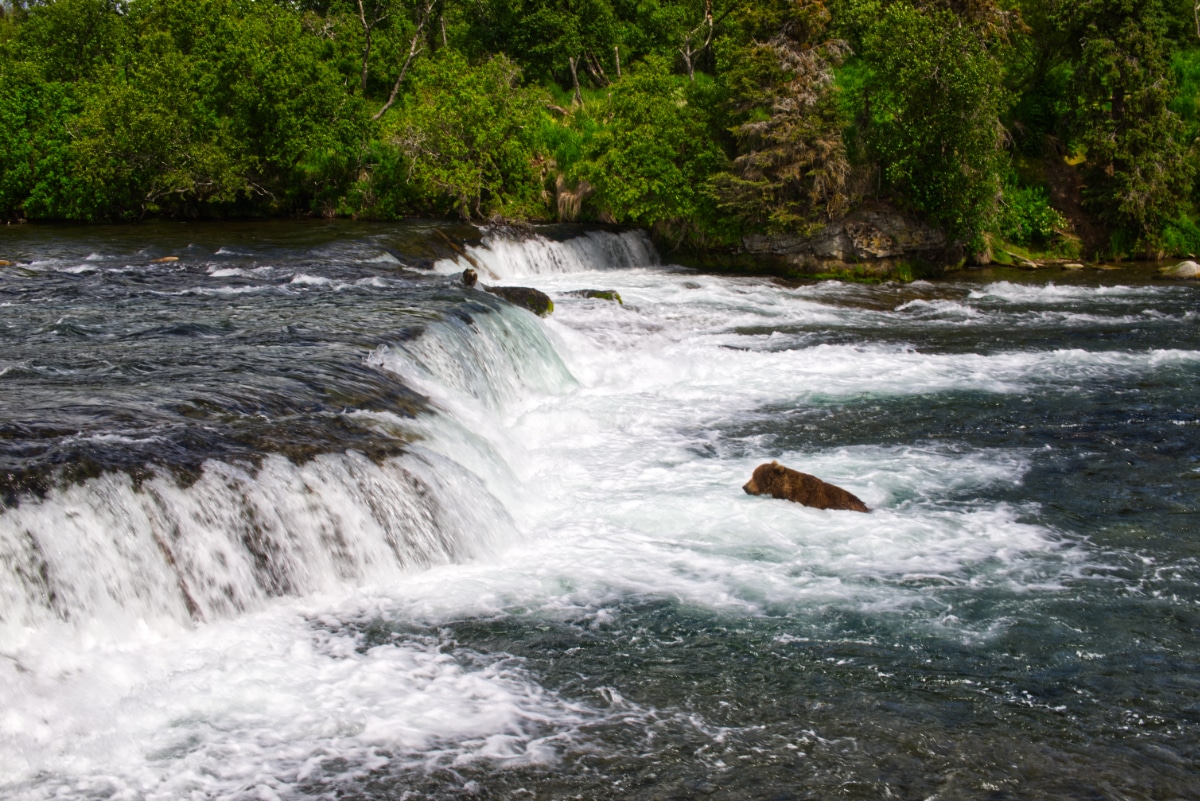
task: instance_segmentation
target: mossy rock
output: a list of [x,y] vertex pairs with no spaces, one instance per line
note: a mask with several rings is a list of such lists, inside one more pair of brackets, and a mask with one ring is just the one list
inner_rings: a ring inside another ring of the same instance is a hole
[[612,290],[581,289],[563,293],[568,296],[599,299],[617,303],[623,306],[623,301],[618,291]]
[[544,317],[553,312],[554,305],[550,297],[541,291],[529,287],[481,286],[484,290],[513,304],[527,309],[539,316]]
[[1172,267],[1160,269],[1160,273],[1164,276],[1162,277],[1184,280],[1191,280],[1200,279],[1200,265],[1193,261],[1185,261]]

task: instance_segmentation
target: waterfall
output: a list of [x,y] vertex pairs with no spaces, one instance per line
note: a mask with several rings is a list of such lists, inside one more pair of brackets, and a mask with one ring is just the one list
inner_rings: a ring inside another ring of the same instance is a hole
[[[557,392],[574,382],[538,319],[483,292],[443,313],[424,315],[364,356],[366,366],[396,375],[434,402],[426,420],[416,421],[384,412],[348,409],[343,411],[381,436],[406,443],[400,455],[373,459],[355,450],[325,453],[299,465],[278,454],[264,453],[255,465],[209,458],[197,475],[184,478],[156,466],[131,474],[115,470],[79,483],[61,485],[40,498],[26,496],[9,508],[0,508],[0,625],[39,626],[55,620],[84,625],[97,621],[147,621],[169,626],[233,617],[262,607],[272,597],[305,595],[337,588],[399,581],[407,571],[478,557],[515,533],[511,517],[478,473],[493,479],[507,468],[485,442],[479,445],[482,456],[435,443],[440,429],[460,434],[464,424],[453,419],[454,403],[475,403],[488,414],[531,392]],[[615,248],[615,238],[597,240]]]
[[[377,583],[396,580],[406,570],[461,559],[486,551],[501,533],[506,516],[473,475],[446,459],[419,450],[378,464],[355,452],[323,455],[301,466],[278,456],[268,456],[257,470],[210,460],[197,481],[185,488],[164,473],[137,484],[126,473],[112,473],[23,504],[0,515],[0,564],[6,575],[0,585],[0,624],[35,625],[57,618],[69,621],[128,619],[187,621],[223,618],[258,608],[270,597],[329,590],[344,582]],[[470,505],[457,500],[465,492],[473,496]]]
[[659,264],[659,257],[647,234],[640,230],[617,233],[593,230],[561,242],[537,235],[517,238],[501,232],[488,232],[480,246],[466,246],[465,257],[442,260],[435,265],[436,271],[449,274],[460,271],[469,266],[479,267],[482,279],[499,281],[527,276],[585,272],[606,269],[646,267]]

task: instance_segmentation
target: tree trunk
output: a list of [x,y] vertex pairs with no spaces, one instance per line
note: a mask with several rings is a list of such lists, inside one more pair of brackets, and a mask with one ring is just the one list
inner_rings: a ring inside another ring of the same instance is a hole
[[684,60],[687,73],[689,80],[694,81],[694,75],[693,52],[690,48],[690,41],[685,44],[685,48],[680,49],[680,52]]
[[568,59],[574,87],[574,103],[582,106],[582,100],[580,86],[577,71],[577,61],[575,57],[569,57]]
[[[615,68],[618,79],[621,79],[621,66],[619,50],[619,45],[614,46]],[[1197,0],[1197,5],[1198,13],[1200,13],[1200,0]],[[1198,22],[1198,30],[1200,30],[1200,22]]]
[[611,82],[607,77],[603,70],[602,66],[594,54],[590,52],[586,52],[585,65],[595,81],[601,87],[608,86]]

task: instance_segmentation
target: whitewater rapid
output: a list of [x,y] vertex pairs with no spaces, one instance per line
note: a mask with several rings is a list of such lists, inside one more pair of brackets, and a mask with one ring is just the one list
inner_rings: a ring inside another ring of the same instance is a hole
[[[116,471],[0,511],[0,555],[9,569],[0,588],[0,791],[6,798],[276,799],[308,797],[407,771],[551,765],[589,745],[589,728],[619,720],[650,727],[675,716],[707,737],[719,734],[699,718],[625,701],[615,689],[580,698],[547,689],[521,659],[458,641],[448,625],[465,620],[536,619],[610,632],[631,600],[658,599],[735,618],[780,615],[814,621],[830,613],[894,617],[910,629],[969,644],[997,636],[1006,626],[1003,615],[966,619],[942,592],[1054,593],[1105,565],[1109,557],[1070,532],[1039,522],[1037,503],[995,498],[1024,481],[1036,452],[1030,446],[971,448],[930,441],[791,446],[761,432],[801,411],[956,393],[986,399],[1084,387],[1200,364],[1200,353],[1189,349],[927,348],[912,341],[946,324],[1038,328],[1088,323],[1098,299],[1111,326],[1139,326],[1162,287],[1077,288],[996,283],[947,299],[925,284],[890,303],[887,292],[837,284],[790,286],[759,279],[712,276],[661,265],[644,235],[600,232],[562,242],[497,238],[467,250],[491,282],[535,286],[555,298],[555,314],[544,320],[486,298],[420,323],[361,352],[362,364],[397,378],[428,401],[416,417],[347,408],[357,425],[406,443],[403,453],[373,460],[355,451],[323,454],[302,465],[272,454],[254,466],[210,460],[190,485],[162,472],[138,480]],[[756,465],[771,458],[844,486],[874,509],[869,515],[829,513],[743,494],[740,488]],[[252,292],[388,292],[390,287],[297,273]],[[617,290],[623,304],[571,295],[578,289]],[[460,257],[435,266],[450,282],[467,262]],[[884,328],[894,333],[865,342],[852,335]],[[381,619],[395,627],[371,635],[369,621]]]

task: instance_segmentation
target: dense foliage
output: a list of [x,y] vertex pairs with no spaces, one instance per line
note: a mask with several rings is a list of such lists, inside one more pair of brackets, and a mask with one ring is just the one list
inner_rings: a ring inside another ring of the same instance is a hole
[[0,217],[12,220],[129,220],[157,214],[177,217],[315,214],[386,218],[421,214],[514,219],[592,219],[648,226],[668,241],[699,246],[734,242],[749,232],[811,233],[865,204],[888,203],[926,218],[978,252],[998,238],[1028,247],[1069,240],[1073,226],[1103,233],[1081,245],[1104,254],[1199,250],[1196,136],[1200,136],[1200,39],[1196,4],[1187,0],[448,0],[21,0],[0,3]]

